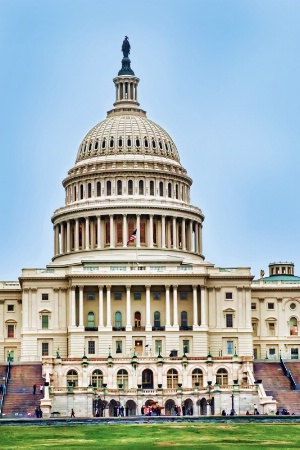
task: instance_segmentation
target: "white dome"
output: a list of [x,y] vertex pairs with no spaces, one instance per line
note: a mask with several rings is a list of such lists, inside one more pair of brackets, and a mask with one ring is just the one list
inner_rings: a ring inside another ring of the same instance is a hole
[[106,119],[98,124],[87,133],[80,146],[77,154],[76,163],[83,160],[101,156],[125,154],[130,155],[138,154],[162,156],[180,162],[178,151],[173,141],[167,132],[158,125],[147,118],[140,109],[138,113],[110,114]]

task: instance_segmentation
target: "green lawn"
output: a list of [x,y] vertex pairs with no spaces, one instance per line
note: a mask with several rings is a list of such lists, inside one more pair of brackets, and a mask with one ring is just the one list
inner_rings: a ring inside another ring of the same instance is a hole
[[184,449],[225,450],[266,449],[300,449],[300,424],[255,424],[251,423],[239,424],[202,424],[178,423],[166,424],[154,423],[156,424],[114,425],[76,425],[47,427],[43,426],[0,426],[0,449],[60,449],[64,450],[89,448],[91,450],[98,448],[103,449],[145,450],[169,448]]

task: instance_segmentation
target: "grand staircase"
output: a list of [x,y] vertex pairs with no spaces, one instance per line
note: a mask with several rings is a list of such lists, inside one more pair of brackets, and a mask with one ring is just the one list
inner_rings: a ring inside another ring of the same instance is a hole
[[[263,385],[267,395],[271,395],[277,402],[277,410],[287,409],[292,414],[300,414],[300,391],[291,390],[290,380],[285,376],[280,364],[277,362],[256,362],[254,365],[254,374],[256,380],[262,380]],[[293,369],[290,369],[293,374]]]
[[294,362],[285,362],[287,369],[291,371],[293,377],[296,384],[296,385],[300,386],[300,362],[296,361],[292,361]]
[[[42,396],[40,393],[40,385],[46,381],[42,377],[42,368],[41,364],[13,364],[11,367],[10,378],[8,383],[7,392],[4,399],[3,411],[3,415],[8,416],[20,416],[27,417],[34,416],[34,411],[37,406],[39,406]],[[35,383],[37,387],[35,396],[33,394],[33,386]]]

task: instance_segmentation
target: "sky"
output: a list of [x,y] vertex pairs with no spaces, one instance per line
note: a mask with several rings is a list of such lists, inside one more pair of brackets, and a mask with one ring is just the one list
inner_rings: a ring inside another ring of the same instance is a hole
[[78,147],[88,131],[105,118],[114,101],[115,89],[112,81],[121,66],[121,46],[125,35],[130,36],[132,68],[140,79],[139,100],[148,117],[166,129],[176,143],[182,163],[194,181],[191,191],[191,202],[204,212],[203,243],[205,259],[220,267],[250,267],[255,277],[273,261],[291,261],[295,263],[295,273],[300,275],[300,207],[299,203],[300,141],[300,1],[294,0],[0,0],[0,134],[1,138],[0,197],[0,280],[17,280],[23,267],[43,268],[50,263],[53,255],[53,230],[51,219],[53,212],[64,204],[62,181],[75,162]]

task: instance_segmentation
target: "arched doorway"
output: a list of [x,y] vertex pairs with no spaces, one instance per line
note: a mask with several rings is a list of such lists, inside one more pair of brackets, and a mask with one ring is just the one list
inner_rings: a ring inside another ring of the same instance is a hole
[[96,417],[103,417],[105,416],[104,411],[107,407],[107,401],[105,401],[99,398],[100,399],[93,400],[93,416]]
[[173,416],[174,414],[175,404],[174,400],[170,399],[168,399],[165,404],[165,415],[169,415]]
[[153,372],[149,369],[145,369],[142,373],[142,388],[145,389],[153,389]]
[[199,415],[207,415],[207,402],[205,398],[200,399],[202,400],[198,400],[197,404],[199,409],[198,412]]
[[117,408],[119,404],[120,403],[113,399],[112,399],[109,404],[109,416],[112,417],[117,417]]
[[194,407],[192,399],[187,399],[183,402],[182,407],[182,414],[185,415],[191,415],[191,417],[194,413]]
[[126,402],[125,411],[126,416],[135,416],[136,414],[136,404],[133,400],[129,400]]

